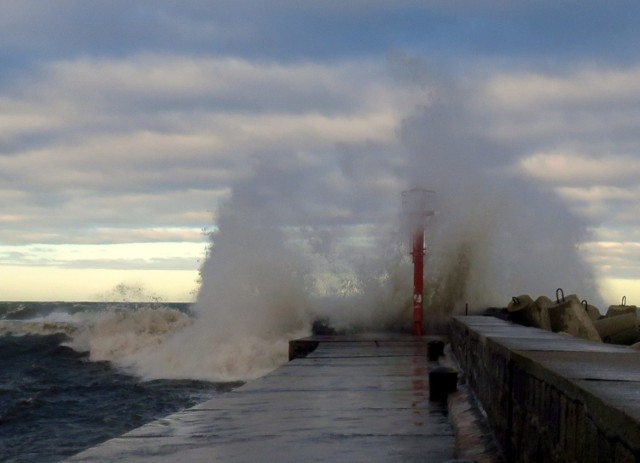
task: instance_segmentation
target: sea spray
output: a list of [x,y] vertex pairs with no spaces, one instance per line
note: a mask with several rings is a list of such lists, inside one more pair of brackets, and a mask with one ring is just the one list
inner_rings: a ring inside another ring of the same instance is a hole
[[[201,270],[201,285],[196,302],[192,308],[193,320],[183,323],[178,330],[172,329],[183,320],[178,319],[166,330],[160,329],[153,333],[143,332],[150,342],[116,360],[119,364],[146,378],[189,378],[215,381],[244,380],[260,376],[287,361],[289,339],[309,334],[310,321],[308,317],[308,268],[302,255],[291,248],[280,228],[252,213],[252,209],[236,207],[233,196],[218,210],[217,231],[211,234],[212,243]],[[119,342],[126,348],[137,335],[134,329],[129,331],[132,336],[123,335]]]
[[479,106],[473,92],[482,92],[481,85],[476,84],[466,88],[454,79],[444,80],[422,75],[421,83],[427,81],[433,90],[431,100],[404,120],[398,131],[405,151],[408,186],[423,186],[435,190],[437,195],[437,215],[427,229],[428,251],[425,267],[427,282],[427,313],[462,311],[468,301],[473,310],[505,304],[513,294],[552,294],[559,285],[582,295],[592,301],[601,301],[592,268],[587,264],[578,247],[586,238],[586,223],[569,211],[554,192],[546,190],[520,174],[516,168],[524,147],[504,145],[491,138],[486,116],[488,108]]
[[323,289],[314,299],[313,313],[315,318],[323,320],[333,328],[341,332],[384,331],[405,331],[410,329],[410,315],[412,291],[412,269],[406,245],[392,229],[383,229],[375,238],[375,244],[368,249],[354,246],[341,248],[340,256],[333,256],[332,261],[334,283],[325,282]]
[[167,338],[191,325],[193,321],[187,314],[181,311],[165,307],[119,307],[105,310],[86,316],[77,326],[73,333],[73,338],[67,345],[80,352],[89,352],[89,358],[93,361],[109,361],[121,367],[135,370],[135,358],[145,352],[153,351],[163,344]]
[[148,378],[252,379],[286,361],[288,339],[308,334],[313,319],[324,317],[331,326],[346,331],[407,329],[411,315],[411,263],[408,244],[399,214],[401,190],[420,186],[436,190],[436,215],[427,226],[426,287],[426,321],[463,309],[468,302],[471,310],[505,304],[515,293],[552,294],[560,285],[593,301],[600,300],[591,270],[576,247],[584,238],[585,223],[569,212],[552,191],[544,191],[516,171],[520,150],[494,142],[482,122],[482,108],[473,107],[475,99],[451,78],[446,84],[423,79],[432,89],[428,100],[398,126],[399,141],[381,147],[367,143],[340,148],[338,153],[264,153],[251,169],[235,181],[229,199],[218,207],[211,247],[202,267],[202,280],[190,323],[156,338],[154,342],[119,359],[119,363]]
[[430,242],[425,272],[429,281],[427,285],[432,294],[428,310],[445,312],[460,311],[467,301],[475,309],[506,304],[512,293],[553,294],[557,287],[566,287],[594,301],[600,301],[592,269],[585,261],[578,248],[585,235],[585,226],[574,216],[550,193],[539,190],[532,185],[507,179],[494,179],[490,184],[488,175],[487,185],[460,185],[456,188],[444,189],[443,194],[460,196],[458,200],[441,203],[437,219],[428,230]]

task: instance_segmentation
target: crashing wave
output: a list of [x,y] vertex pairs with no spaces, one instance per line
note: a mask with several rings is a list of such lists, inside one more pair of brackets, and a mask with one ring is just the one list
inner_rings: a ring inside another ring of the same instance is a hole
[[0,336],[50,335],[55,334],[64,334],[68,336],[73,336],[79,326],[72,322],[54,321],[34,320],[0,320]]

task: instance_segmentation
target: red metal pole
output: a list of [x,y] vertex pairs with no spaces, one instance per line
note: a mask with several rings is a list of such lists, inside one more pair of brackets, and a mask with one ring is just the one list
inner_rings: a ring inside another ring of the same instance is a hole
[[424,245],[424,225],[421,224],[416,226],[413,235],[413,248],[412,252],[414,268],[413,313],[413,335],[418,336],[423,336],[423,281]]

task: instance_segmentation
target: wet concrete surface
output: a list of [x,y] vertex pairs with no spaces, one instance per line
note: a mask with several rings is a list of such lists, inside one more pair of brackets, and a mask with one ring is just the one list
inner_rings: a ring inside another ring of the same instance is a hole
[[567,334],[551,332],[536,328],[526,327],[508,322],[494,317],[482,316],[463,317],[465,323],[486,338],[490,338],[494,341],[513,351],[536,351],[555,352],[560,351],[585,353],[590,352],[627,353],[631,350],[628,347],[602,343],[577,338]]
[[429,401],[428,366],[426,355],[428,338],[414,338],[410,336],[368,335],[359,337],[318,337],[319,347],[305,358],[295,359],[262,378],[252,381],[237,389],[194,407],[151,423],[79,454],[69,460],[76,462],[176,462],[263,461],[286,462],[300,461],[397,462],[445,462],[454,458],[454,433],[447,415],[447,404]]
[[550,352],[529,354],[529,357],[545,365],[548,369],[556,372],[567,378],[596,381],[621,381],[634,382],[640,384],[640,352],[628,349],[626,351],[614,353],[610,352]]

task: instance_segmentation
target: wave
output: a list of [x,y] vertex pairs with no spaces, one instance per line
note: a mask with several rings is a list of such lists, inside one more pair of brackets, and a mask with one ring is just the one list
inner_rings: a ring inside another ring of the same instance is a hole
[[0,336],[48,335],[55,334],[63,334],[71,336],[76,332],[77,326],[73,323],[48,321],[26,320],[2,320],[0,323]]
[[164,379],[189,379],[222,382],[253,379],[269,372],[288,360],[288,339],[309,334],[304,331],[292,331],[285,336],[274,334],[239,333],[211,326],[210,322],[203,322],[203,317],[197,317],[187,311],[162,306],[144,307],[127,307],[121,305],[116,308],[72,313],[61,311],[52,312],[45,316],[24,320],[0,320],[0,336],[14,336],[63,334],[67,337],[63,345],[79,352],[88,353],[88,361],[107,361],[124,371],[147,380]]
[[132,310],[118,310],[99,313],[88,317],[77,327],[73,334],[73,338],[67,345],[77,351],[85,351],[90,353],[90,360],[97,361],[109,361],[119,365],[126,365],[127,358],[137,353],[156,348],[164,343],[169,336],[192,324],[193,320],[186,313],[170,308],[143,308]]
[[288,360],[288,339],[308,334],[304,331],[292,331],[288,333],[252,333],[235,330],[213,323],[204,316],[193,316],[171,309],[143,309],[132,311],[121,311],[102,315],[88,324],[76,329],[72,340],[66,344],[76,350],[89,352],[89,359],[93,361],[108,361],[128,372],[148,380],[163,379],[192,379],[218,382],[243,381],[259,377],[276,368]]

